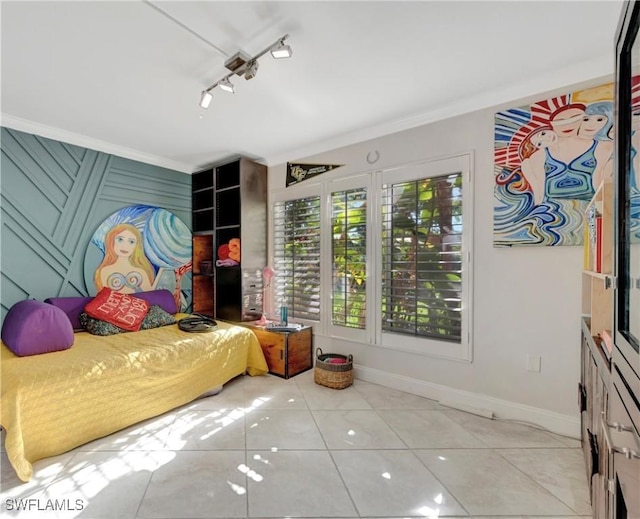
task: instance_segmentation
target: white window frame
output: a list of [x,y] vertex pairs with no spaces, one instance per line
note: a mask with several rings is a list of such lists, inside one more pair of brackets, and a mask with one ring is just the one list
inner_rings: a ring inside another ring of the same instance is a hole
[[[314,327],[314,333],[333,339],[344,340],[421,355],[432,356],[458,361],[472,362],[472,340],[473,234],[474,194],[472,189],[473,161],[473,152],[419,161],[375,171],[362,172],[342,177],[332,172],[284,189],[270,190],[269,195],[269,204],[316,196],[320,196],[320,219],[321,225],[320,250],[320,321],[294,320]],[[445,175],[451,173],[462,173],[463,232],[462,239],[462,330],[460,343],[406,335],[382,330],[381,286],[382,272],[382,185],[394,184],[431,177]],[[367,324],[364,330],[332,325],[332,299],[326,294],[332,294],[331,192],[367,187],[367,291]],[[273,214],[271,210],[268,221],[269,229],[269,264],[273,266]],[[273,301],[264,303],[272,307]]]
[[[321,232],[324,225],[326,208],[324,202],[322,185],[318,184],[313,184],[306,186],[299,184],[283,190],[274,191],[269,194],[269,203],[271,207],[276,203],[289,201],[318,196],[320,197],[320,214],[321,230],[320,243],[321,251],[320,256],[321,260],[320,273],[320,321],[288,317],[293,321],[315,327],[320,326],[324,318],[323,299],[324,293],[322,280],[323,278],[323,249],[322,240],[325,233]],[[274,215],[273,211],[269,211],[268,225],[269,247],[269,265],[274,265],[274,245],[273,241],[274,231]],[[279,308],[273,308],[274,304],[273,298],[268,304],[269,308],[273,309],[269,318],[279,320]]]
[[323,232],[321,238],[321,293],[332,295],[324,298],[321,314],[326,322],[324,329],[329,337],[364,343],[371,343],[375,336],[375,328],[373,324],[376,315],[372,313],[372,307],[376,305],[375,294],[373,290],[377,280],[372,278],[373,268],[372,260],[374,252],[373,245],[375,239],[372,222],[376,193],[374,194],[372,174],[368,173],[341,179],[326,181],[325,209],[326,219],[322,220],[321,229],[332,229],[332,193],[354,189],[365,188],[367,192],[367,206],[366,210],[367,220],[366,243],[366,277],[367,281],[366,296],[366,329],[357,329],[333,324],[332,314],[333,292],[332,281],[333,277],[332,266],[332,232]]
[[[455,173],[462,173],[462,217],[463,222],[462,243],[462,323],[461,342],[459,343],[395,333],[382,330],[382,312],[379,294],[375,322],[377,326],[375,343],[385,348],[464,361],[472,361],[472,343],[471,339],[473,268],[472,262],[473,220],[473,192],[471,184],[472,153],[467,154],[431,160],[386,169],[377,173],[377,186],[380,194],[384,185],[395,184]],[[382,244],[379,238],[376,243],[375,256],[378,260],[376,274],[378,280],[382,280]],[[377,214],[381,214],[381,196],[378,196]],[[377,228],[378,238],[382,232],[382,223],[380,222]]]

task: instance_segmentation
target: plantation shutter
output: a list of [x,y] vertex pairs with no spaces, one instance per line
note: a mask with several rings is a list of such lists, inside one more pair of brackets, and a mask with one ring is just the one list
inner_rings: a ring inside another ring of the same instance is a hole
[[316,196],[302,199],[276,202],[274,208],[273,226],[274,232],[274,266],[276,274],[274,279],[276,311],[283,306],[288,307],[288,318],[294,318],[318,321],[320,316],[320,197]]
[[366,203],[367,193],[366,187],[331,193],[332,223],[332,324],[351,328],[364,329],[366,325],[366,255],[367,207]]
[[461,342],[462,320],[462,173],[450,174],[383,186],[382,201],[382,331]]

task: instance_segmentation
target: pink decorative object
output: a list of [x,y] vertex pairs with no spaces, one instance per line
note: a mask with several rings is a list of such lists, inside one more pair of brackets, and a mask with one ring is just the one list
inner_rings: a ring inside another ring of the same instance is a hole
[[269,281],[274,277],[275,273],[275,272],[272,267],[266,265],[263,269],[262,273],[264,278]]
[[614,343],[612,335],[610,330],[603,330],[600,334],[600,336],[608,351],[611,354],[613,350],[613,343]]

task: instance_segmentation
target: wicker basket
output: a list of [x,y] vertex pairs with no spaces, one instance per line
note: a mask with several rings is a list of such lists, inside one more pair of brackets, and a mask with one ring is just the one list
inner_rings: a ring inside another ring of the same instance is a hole
[[[316,354],[316,358],[314,376],[315,383],[334,389],[343,389],[353,384],[353,355],[346,356],[338,354],[323,354],[321,349],[317,347]],[[328,362],[331,358],[340,358],[346,361],[340,364]]]

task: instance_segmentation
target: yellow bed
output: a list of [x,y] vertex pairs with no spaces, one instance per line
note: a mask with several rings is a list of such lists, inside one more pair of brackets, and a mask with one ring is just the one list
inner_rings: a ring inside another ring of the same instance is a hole
[[76,333],[74,345],[68,350],[27,357],[17,357],[1,343],[0,423],[6,430],[5,450],[20,480],[29,481],[32,476],[32,463],[43,458],[56,455],[182,405],[242,374],[259,375],[267,373],[267,365],[255,334],[245,328],[218,321],[218,330],[208,333],[187,333],[172,325],[150,330],[102,337],[83,332]]

